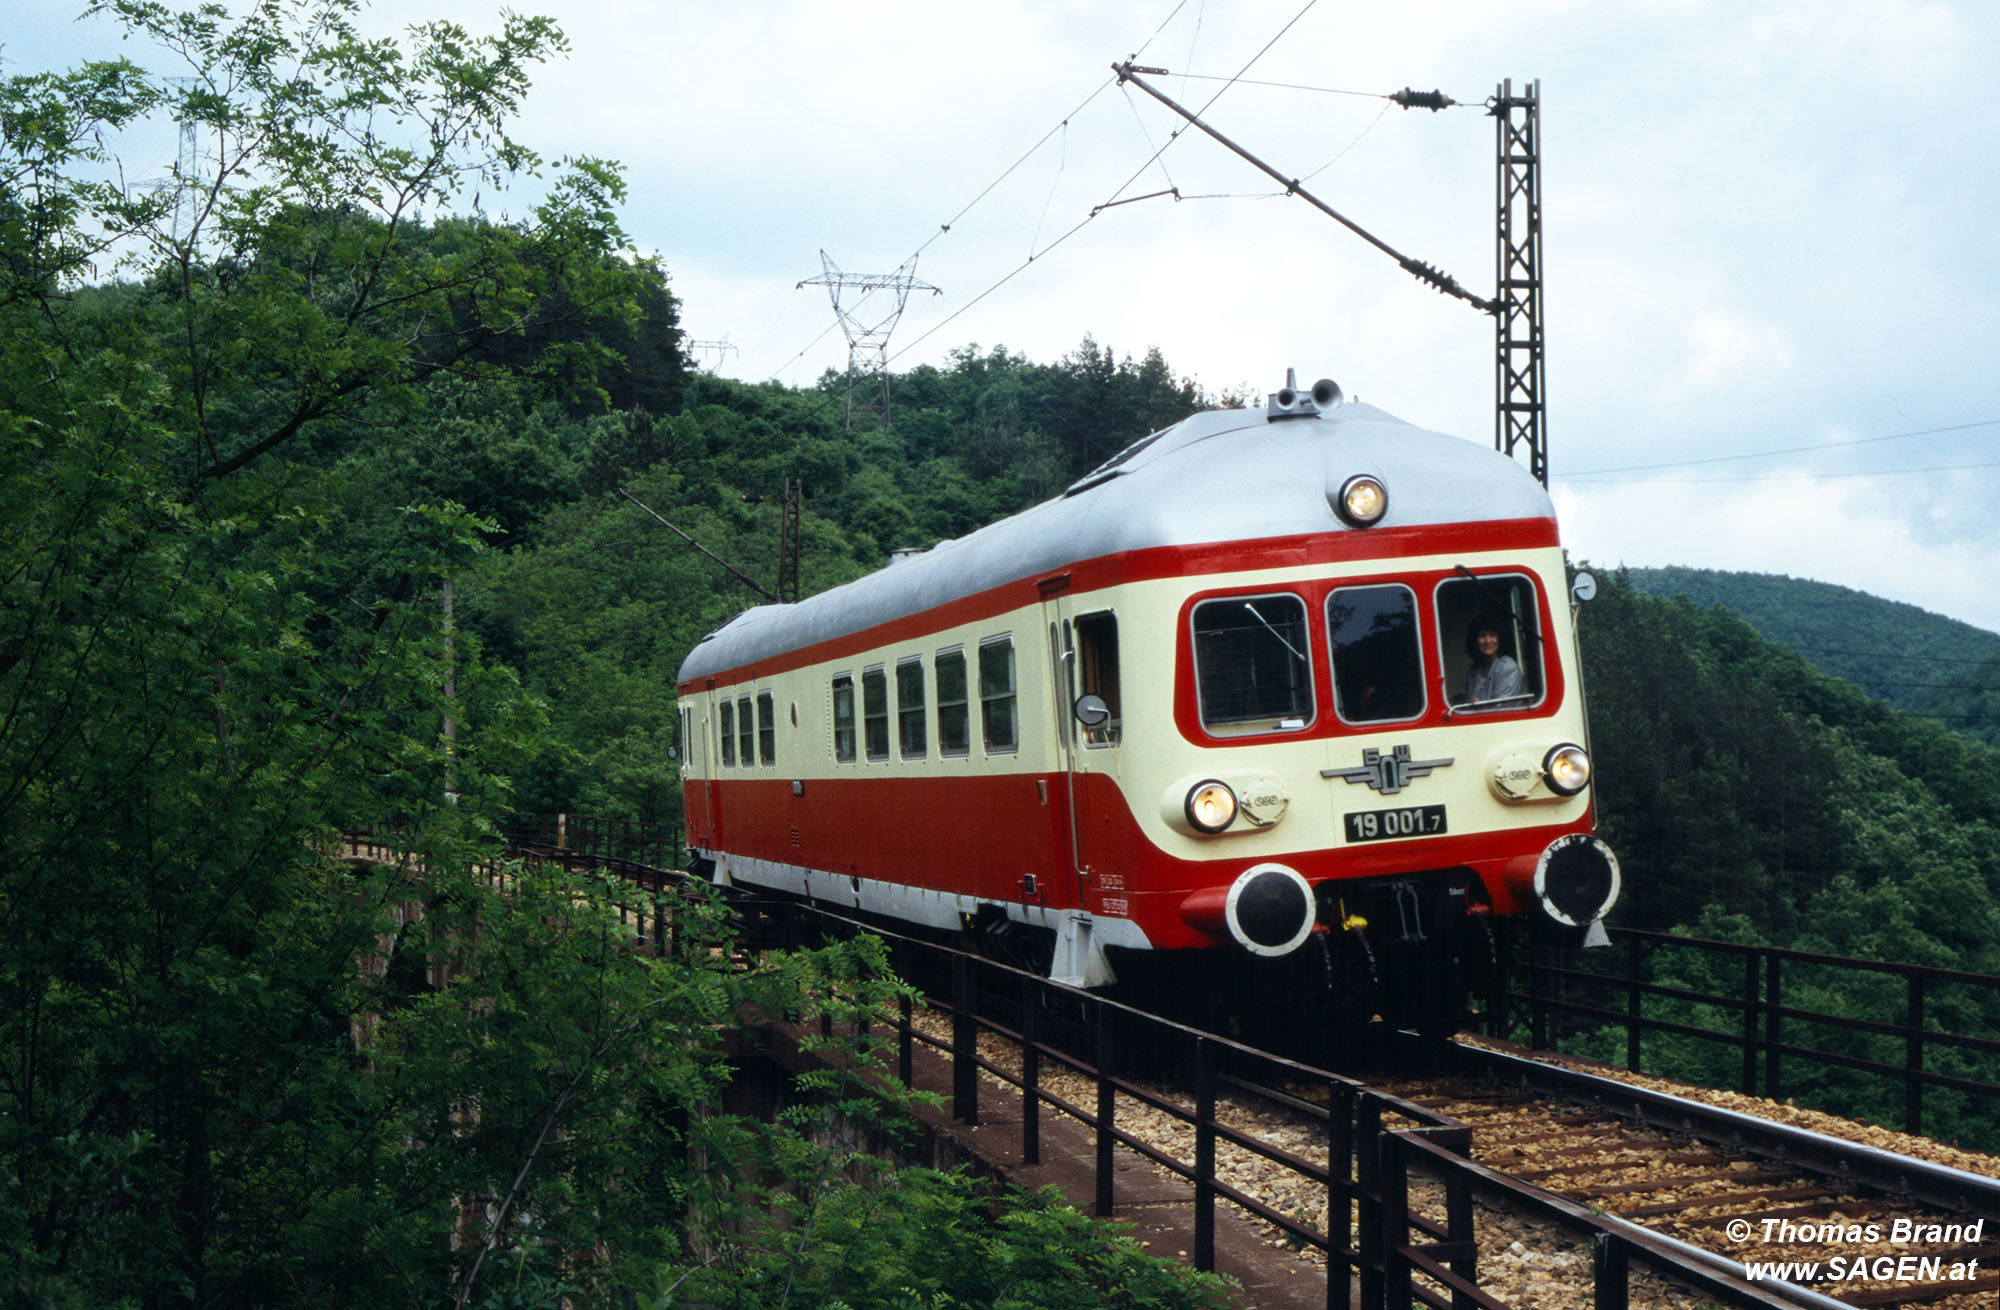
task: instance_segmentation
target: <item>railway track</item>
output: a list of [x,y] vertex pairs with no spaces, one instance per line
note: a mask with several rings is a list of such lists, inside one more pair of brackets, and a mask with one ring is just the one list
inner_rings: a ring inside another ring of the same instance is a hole
[[1509,1176],[1738,1262],[1784,1268],[1792,1281],[1850,1306],[1928,1306],[1943,1310],[1991,1310],[2000,1303],[2000,1181],[1968,1169],[1881,1148],[1842,1134],[1812,1130],[1606,1076],[1478,1047],[1465,1047],[1466,1074],[1448,1082],[1403,1087],[1402,1094],[1473,1128],[1473,1158]]
[[[1771,1306],[1925,1307],[1929,1310],[1993,1310],[2000,1302],[2000,1182],[1980,1173],[1501,1051],[1464,1046],[1461,1069],[1445,1076],[1388,1080],[1380,1088],[1394,1099],[1471,1129],[1470,1158],[1505,1184],[1476,1188],[1476,1281],[1495,1304],[1540,1310],[1595,1306],[1593,1241],[1520,1203],[1529,1192],[1629,1232],[1648,1258],[1632,1270],[1629,1305],[1690,1310],[1717,1302],[1660,1267],[1740,1279],[1747,1263],[1767,1268]],[[1325,1158],[1324,1087],[1275,1088],[1226,1079],[1216,1119],[1294,1159]],[[1217,1176],[1271,1209],[1327,1232],[1326,1188],[1315,1180],[1226,1141],[1216,1152]],[[1120,1095],[1116,1122],[1159,1154],[1191,1165],[1197,1151],[1192,1089],[1169,1083],[1147,1089],[1174,1110]],[[982,1033],[978,1051],[996,1085],[1021,1071],[1020,1047],[998,1033]],[[1074,1105],[1090,1104],[1092,1079],[1083,1072],[1043,1072],[1043,1086]],[[1410,1189],[1411,1211],[1443,1227],[1446,1188],[1421,1182]],[[1319,1255],[1273,1229],[1271,1239],[1320,1264]],[[947,1025],[934,1014],[930,1031],[942,1043]]]

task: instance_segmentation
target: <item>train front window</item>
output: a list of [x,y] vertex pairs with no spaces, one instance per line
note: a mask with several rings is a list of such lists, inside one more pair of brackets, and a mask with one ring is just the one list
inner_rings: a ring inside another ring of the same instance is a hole
[[1454,713],[1517,710],[1531,707],[1541,701],[1545,688],[1544,648],[1538,622],[1539,610],[1534,580],[1518,573],[1478,574],[1462,571],[1460,576],[1439,582],[1436,592],[1441,660],[1448,699]]
[[1199,713],[1204,730],[1221,737],[1304,729],[1314,716],[1305,604],[1297,595],[1287,594],[1207,600],[1195,606],[1191,621]]
[[1343,722],[1359,724],[1413,719],[1424,713],[1425,697],[1415,594],[1408,586],[1391,585],[1337,588],[1327,598],[1327,624],[1337,713]]

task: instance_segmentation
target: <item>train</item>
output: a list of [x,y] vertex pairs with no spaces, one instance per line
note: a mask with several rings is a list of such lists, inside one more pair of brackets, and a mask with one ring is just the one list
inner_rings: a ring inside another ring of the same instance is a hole
[[1597,836],[1575,617],[1591,579],[1571,576],[1547,490],[1516,461],[1486,446],[1409,424],[1322,381],[1302,389],[1289,374],[1263,405],[1200,412],[1135,442],[1046,502],[800,602],[752,607],[700,641],[678,671],[678,707],[689,867],[717,883],[793,897],[956,940],[1064,983],[1124,993],[1188,1015],[1224,1003],[1283,1023],[1451,1024],[1492,962],[1495,920],[1531,918],[1562,941],[1597,942],[1621,887],[1616,854]]

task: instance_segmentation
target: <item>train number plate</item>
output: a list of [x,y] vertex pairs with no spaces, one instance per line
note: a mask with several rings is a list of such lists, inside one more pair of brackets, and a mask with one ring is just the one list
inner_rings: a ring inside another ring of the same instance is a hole
[[1437,835],[1447,832],[1446,811],[1442,804],[1347,813],[1344,817],[1347,842],[1357,842]]

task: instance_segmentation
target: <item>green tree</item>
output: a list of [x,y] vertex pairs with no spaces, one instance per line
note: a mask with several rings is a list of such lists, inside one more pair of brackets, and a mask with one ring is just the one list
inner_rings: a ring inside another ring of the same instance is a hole
[[[368,1124],[374,1086],[356,1077],[353,1017],[387,1004],[356,964],[413,896],[408,868],[465,881],[482,834],[508,805],[507,772],[538,740],[538,712],[440,611],[442,583],[472,565],[483,524],[411,487],[397,536],[365,559],[340,549],[339,486],[306,458],[363,419],[416,411],[428,382],[468,363],[481,343],[522,328],[559,286],[570,303],[614,303],[620,290],[615,172],[590,160],[563,170],[529,223],[416,225],[416,214],[535,161],[506,137],[530,64],[561,47],[545,20],[511,19],[491,38],[424,24],[405,46],[361,39],[346,0],[264,5],[233,21],[218,6],[182,14],[136,1],[98,7],[181,60],[193,83],[174,92],[126,61],[0,79],[0,483],[0,821],[10,852],[0,879],[0,1231],[11,1293],[40,1303],[223,1304],[408,1297],[382,1268],[287,1229],[291,1215],[340,1209],[349,1230],[408,1235],[419,1215],[369,1173],[394,1140]],[[218,162],[177,230],[160,195],[134,200],[89,178],[121,128],[158,106],[198,125]],[[411,836],[406,871],[349,872],[333,859],[332,832],[393,821]],[[78,282],[114,260],[132,283],[78,295]]]

